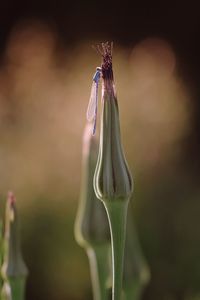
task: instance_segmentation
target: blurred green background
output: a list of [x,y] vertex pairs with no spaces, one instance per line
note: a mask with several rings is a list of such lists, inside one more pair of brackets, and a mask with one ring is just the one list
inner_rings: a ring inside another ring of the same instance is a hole
[[89,268],[86,255],[74,240],[73,227],[78,204],[81,169],[82,135],[86,120],[86,111],[91,87],[92,77],[96,67],[100,65],[101,59],[93,50],[91,45],[108,40],[114,40],[114,72],[120,111],[122,138],[127,159],[131,168],[135,183],[133,202],[133,211],[136,226],[143,251],[151,271],[151,280],[143,296],[143,300],[200,300],[200,234],[199,230],[200,200],[199,174],[200,158],[200,134],[199,75],[200,63],[199,54],[200,48],[198,43],[200,16],[197,2],[190,4],[179,1],[162,3],[158,1],[123,3],[114,2],[76,1],[9,1],[0,2],[0,178],[1,215],[8,190],[14,190],[18,201],[21,223],[21,233],[24,257],[30,272],[27,285],[27,299],[70,300],[88,300],[92,298]]

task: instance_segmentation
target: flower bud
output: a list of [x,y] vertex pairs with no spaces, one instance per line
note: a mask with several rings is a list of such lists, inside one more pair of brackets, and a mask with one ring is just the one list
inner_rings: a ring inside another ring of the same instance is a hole
[[6,205],[5,227],[4,244],[4,255],[3,260],[2,273],[4,281],[4,286],[3,288],[4,292],[9,291],[8,284],[10,287],[13,300],[17,299],[22,300],[24,299],[24,294],[26,278],[28,273],[27,268],[22,257],[18,229],[18,218],[16,206],[16,200],[13,193],[9,193]]
[[93,181],[94,171],[96,166],[98,146],[95,138],[92,134],[92,124],[88,123],[85,129],[83,141],[83,153],[82,182],[80,200],[78,212],[75,225],[75,233],[76,239],[81,246],[95,245],[110,242],[110,234],[108,221],[105,209],[100,201],[96,197],[93,186]]
[[103,83],[102,90],[102,106],[101,123],[100,140],[98,161],[95,172],[94,179],[94,188],[98,198],[103,201],[115,201],[128,200],[132,193],[133,186],[131,177],[122,148],[120,132],[120,128],[118,104],[115,90],[112,66],[112,55],[111,50],[106,43],[103,47],[102,57],[103,55],[102,72]]
[[96,195],[99,199],[103,201],[108,216],[110,228],[112,249],[112,272],[113,276],[112,291],[112,300],[121,300],[122,286],[124,252],[126,229],[126,221],[128,205],[129,200],[132,193],[133,187],[131,176],[126,162],[121,143],[119,118],[119,114],[116,94],[114,84],[112,65],[112,45],[107,44],[102,44],[102,48],[97,47],[103,58],[102,68],[101,66],[103,80],[102,95],[102,101],[103,105],[101,117],[101,121],[100,140],[98,160],[94,177],[94,187]]
[[84,134],[83,145],[83,157],[82,180],[81,192],[78,212],[75,224],[75,236],[78,243],[86,249],[90,264],[91,276],[93,291],[93,296],[95,300],[108,300],[108,294],[107,283],[110,277],[110,271],[108,263],[110,255],[110,233],[108,221],[105,209],[102,202],[97,199],[93,187],[93,179],[97,156],[97,143],[92,133],[93,126],[90,122],[86,127]]

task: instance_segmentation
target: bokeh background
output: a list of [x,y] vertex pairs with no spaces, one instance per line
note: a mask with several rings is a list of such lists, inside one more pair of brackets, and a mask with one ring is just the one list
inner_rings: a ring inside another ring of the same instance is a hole
[[8,0],[0,2],[0,189],[1,215],[8,190],[13,190],[17,196],[21,221],[21,234],[24,256],[30,271],[27,286],[27,300],[34,300],[88,300],[92,298],[88,261],[84,252],[75,242],[73,232],[74,221],[77,209],[81,176],[82,133],[86,122],[85,114],[88,102],[93,74],[101,59],[91,46],[102,41],[114,40],[114,70],[120,111],[122,138],[127,159],[134,176],[135,186],[133,201],[133,211],[135,223],[145,257],[151,271],[151,280],[143,295],[143,300],[200,300],[200,219],[200,189],[199,185],[200,173],[200,104],[199,100],[200,56],[199,36],[200,32],[200,12],[197,2],[171,1],[123,2],[47,0]]

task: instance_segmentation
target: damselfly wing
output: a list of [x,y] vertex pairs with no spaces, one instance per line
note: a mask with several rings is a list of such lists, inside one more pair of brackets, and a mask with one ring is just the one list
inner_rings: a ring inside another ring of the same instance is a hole
[[90,122],[94,122],[93,129],[93,134],[95,134],[96,128],[97,111],[98,105],[98,88],[99,82],[101,75],[101,68],[97,68],[95,74],[94,73],[93,79],[91,91],[90,98],[87,111],[87,120]]

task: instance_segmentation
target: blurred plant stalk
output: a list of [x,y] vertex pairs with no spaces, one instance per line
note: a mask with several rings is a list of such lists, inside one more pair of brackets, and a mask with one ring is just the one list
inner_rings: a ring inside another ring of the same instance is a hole
[[24,300],[25,294],[25,290],[26,280],[28,273],[27,268],[22,257],[21,250],[19,235],[19,228],[17,211],[16,204],[16,199],[13,193],[9,192],[6,205],[5,221],[4,244],[3,258],[2,273],[3,280],[2,295],[1,294],[2,300]]
[[126,239],[125,248],[124,263],[123,286],[123,300],[140,300],[143,292],[150,279],[150,272],[146,262],[143,255],[137,235],[133,222],[132,211],[130,206],[127,218],[127,224]]
[[[3,249],[3,231],[2,224],[2,220],[0,220],[0,271],[2,267]],[[2,280],[1,271],[0,273],[0,293],[1,295],[2,285]]]
[[110,272],[109,267],[109,261],[111,249],[110,242],[110,237],[109,226],[106,213],[103,205],[96,197],[93,186],[93,178],[96,165],[98,147],[97,142],[92,134],[93,128],[92,124],[87,124],[84,134],[83,143],[82,175],[82,180],[80,198],[78,210],[75,225],[75,237],[78,244],[84,248],[88,256],[90,264],[91,277],[93,290],[93,295],[95,300],[105,300],[109,299],[109,293],[108,288]]
[[129,200],[132,194],[133,186],[131,175],[128,168],[123,151],[121,141],[119,116],[118,105],[114,83],[112,64],[112,44],[106,43],[96,48],[102,56],[103,60],[101,68],[102,72],[103,85],[102,94],[102,106],[100,135],[99,154],[94,177],[94,188],[96,195],[103,203],[107,212],[110,227],[112,250],[112,261],[113,275],[112,296],[112,300],[121,300],[122,294],[122,285],[123,271],[124,253],[126,230],[126,226],[127,212]]

